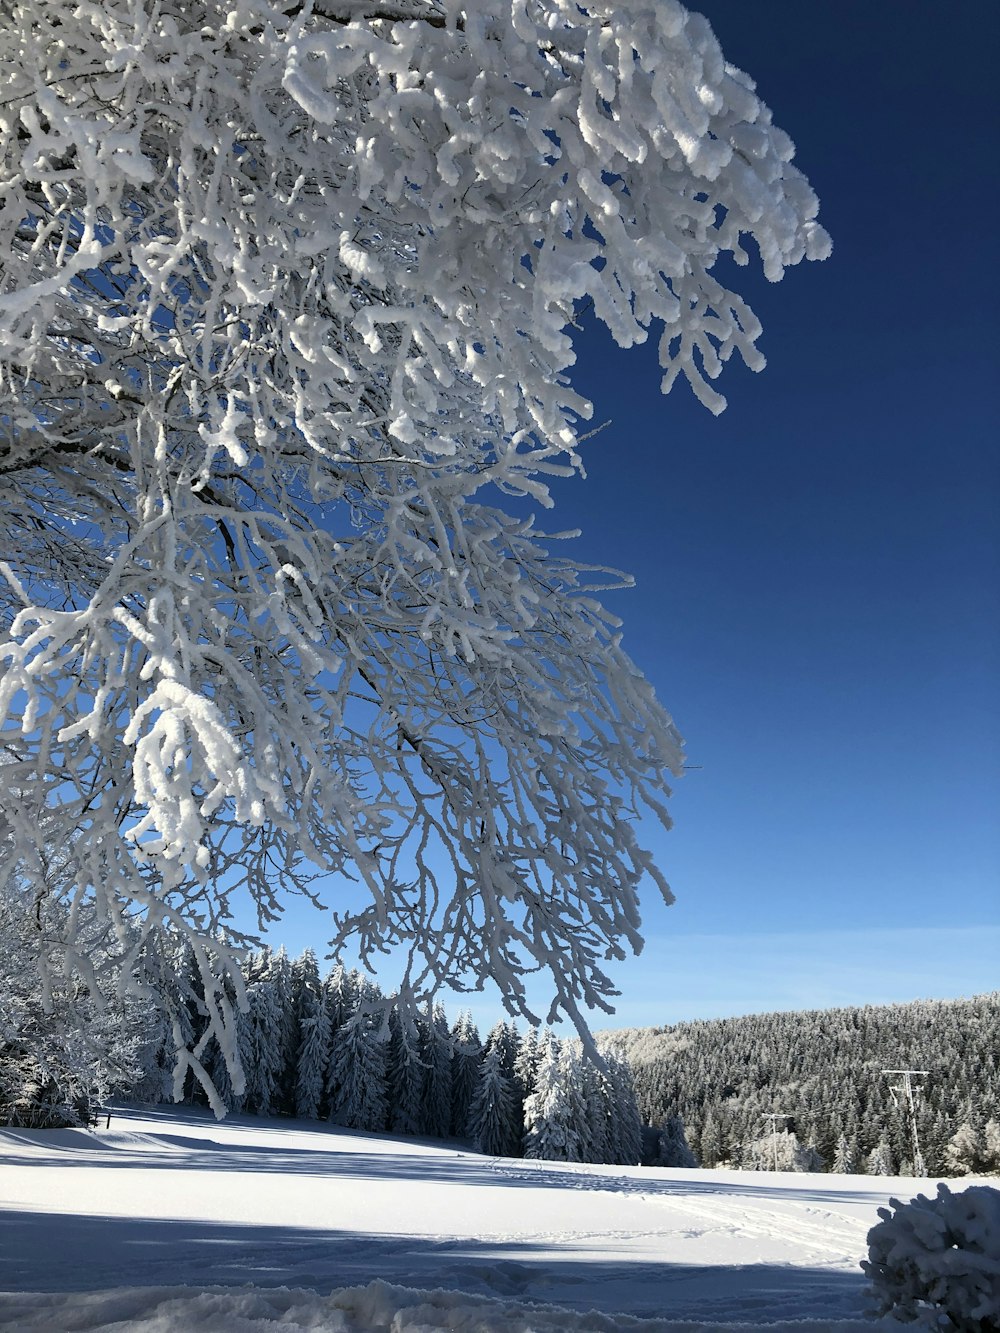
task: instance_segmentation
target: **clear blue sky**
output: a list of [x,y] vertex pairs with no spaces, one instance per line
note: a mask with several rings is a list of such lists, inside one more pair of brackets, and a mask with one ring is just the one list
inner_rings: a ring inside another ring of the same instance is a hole
[[[1000,467],[998,463],[998,269],[992,237],[998,210],[998,8],[987,3],[847,0],[705,0],[703,6],[729,59],[752,74],[818,193],[835,249],[830,261],[793,268],[778,285],[740,278],[764,326],[765,372],[755,376],[731,363],[720,384],[731,405],[714,419],[681,387],[661,398],[652,347],[623,352],[596,335],[581,344],[578,381],[612,425],[587,447],[588,479],[559,486],[554,527],[581,526],[578,557],[631,570],[639,586],[610,600],[626,623],[625,643],[686,735],[692,771],[675,790],[675,830],[656,845],[679,902],[667,912],[647,897],[647,951],[615,975],[623,993],[615,1026],[781,1008],[967,994],[1000,986]],[[296,918],[275,936],[301,948],[307,923]],[[483,1002],[474,1011],[486,1023],[500,1011]]]

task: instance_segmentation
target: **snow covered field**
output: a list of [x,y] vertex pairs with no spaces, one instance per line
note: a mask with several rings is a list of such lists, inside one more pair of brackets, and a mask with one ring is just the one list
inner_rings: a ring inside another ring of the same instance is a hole
[[[351,1132],[307,1122],[236,1119],[219,1124],[202,1112],[162,1108],[115,1112],[110,1130],[0,1131],[0,1327],[29,1333],[108,1329],[169,1333],[191,1330],[424,1330],[663,1329],[671,1332],[764,1323],[777,1333],[791,1320],[812,1319],[811,1330],[873,1328],[862,1316],[865,1282],[857,1266],[880,1203],[934,1188],[911,1180],[586,1166],[487,1159],[451,1146]],[[564,1309],[534,1310],[526,1302]]]

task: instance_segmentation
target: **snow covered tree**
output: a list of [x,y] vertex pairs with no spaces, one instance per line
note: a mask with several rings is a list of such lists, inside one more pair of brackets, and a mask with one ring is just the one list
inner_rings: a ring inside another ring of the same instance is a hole
[[984,1156],[987,1172],[996,1175],[1000,1175],[1000,1120],[992,1118],[985,1123],[983,1139]]
[[[45,1128],[85,1123],[93,1107],[114,1090],[128,1092],[143,1078],[139,1052],[152,1036],[147,1027],[147,1010],[134,998],[114,998],[102,1004],[91,992],[87,976],[64,959],[65,969],[54,977],[38,967],[39,959],[52,941],[63,936],[62,907],[27,885],[0,885],[0,1123]],[[89,962],[96,968],[107,958],[112,967],[121,966],[123,950],[103,922],[92,918],[80,924]],[[25,897],[33,904],[30,912],[25,910]]]
[[285,1019],[281,1009],[281,995],[273,977],[265,974],[261,979],[251,983],[247,989],[249,1005],[246,1046],[241,1058],[246,1079],[245,1108],[256,1114],[267,1116],[276,1113],[282,1076],[285,1067],[284,1052]]
[[973,1174],[979,1164],[981,1145],[981,1135],[971,1120],[965,1120],[957,1129],[948,1141],[945,1150],[945,1164],[949,1171],[957,1175]]
[[[248,935],[235,911],[245,895],[272,922],[290,892],[317,898],[316,876],[354,878],[368,895],[336,916],[335,948],[353,938],[365,959],[388,945],[408,953],[414,1003],[448,978],[474,989],[492,977],[512,1011],[529,1016],[523,973],[549,969],[553,1008],[582,1026],[581,1006],[610,1007],[605,961],[639,945],[637,892],[646,879],[670,895],[639,834],[641,810],[666,823],[664,778],[682,767],[680,738],[591,594],[608,583],[555,548],[517,498],[548,506],[548,479],[580,471],[589,402],[570,384],[574,332],[585,308],[622,346],[657,339],[665,392],[682,376],[713,411],[723,403],[710,384],[733,353],[758,370],[758,320],[725,281],[754,247],[769,278],[829,250],[814,195],[749,78],[726,63],[707,22],[672,0],[420,0],[278,4],[273,0],[8,0],[0,27],[0,722],[4,748],[0,873],[33,876],[48,847],[67,847],[72,864],[58,892],[112,920],[140,919],[133,976],[156,932],[186,932],[203,975],[206,1020],[228,1055],[234,1010],[220,982]],[[59,950],[80,953],[71,915]]]
[[[141,1103],[147,1102],[156,1103],[169,1100],[173,1082],[174,1048],[170,1023],[162,1009],[158,1006],[149,1010],[142,1043],[136,1057],[139,1070],[138,1077],[129,1090],[130,1098]],[[225,1082],[231,1086],[228,1066],[225,1075]]]
[[324,982],[326,1006],[331,1028],[331,1037],[335,1037],[340,1028],[356,1011],[359,991],[363,980],[357,972],[348,972],[339,962],[330,971]]
[[[141,1074],[128,1095],[137,1101],[158,1103],[172,1098],[177,1068],[177,1048],[193,1045],[194,1029],[184,993],[184,969],[177,967],[177,948],[171,957],[158,951],[158,959],[149,959],[145,977],[149,990],[144,1000],[141,1024],[143,1039],[137,1055]],[[216,1080],[212,1070],[207,1070],[227,1107],[233,1100],[232,1077],[228,1064],[222,1060],[226,1072]]]
[[420,1135],[423,1131],[423,1095],[426,1069],[421,1057],[419,1030],[409,1014],[394,1006],[389,1015],[390,1037],[387,1053],[387,1079],[389,1114],[388,1127],[390,1131],[407,1135]]
[[594,1161],[594,1127],[591,1120],[592,1103],[587,1099],[586,1082],[586,1062],[580,1053],[576,1043],[571,1044],[563,1043],[560,1050],[559,1069],[567,1105],[567,1118],[576,1125],[579,1147],[579,1160],[585,1162]]
[[819,1173],[824,1171],[826,1167],[826,1160],[816,1143],[810,1139],[799,1151],[796,1169],[808,1173]]
[[794,1131],[783,1129],[775,1133],[769,1131],[750,1142],[743,1151],[743,1165],[748,1169],[761,1171],[802,1172],[821,1169],[817,1164],[818,1155],[815,1149],[803,1147]]
[[856,1149],[852,1141],[848,1141],[847,1135],[842,1132],[837,1141],[832,1167],[832,1172],[844,1174],[852,1174],[855,1170]]
[[297,1059],[300,1039],[294,967],[283,946],[269,958],[269,979],[274,991],[275,1002],[278,1014],[277,1055],[278,1068],[274,1099],[274,1111],[284,1114],[294,1114],[296,1095]]
[[520,1049],[520,1038],[515,1024],[501,1021],[490,1030],[485,1043],[485,1051],[496,1049],[499,1053],[502,1067],[507,1078],[513,1080],[516,1076],[517,1061]]
[[995,1119],[984,1123],[974,1117],[961,1124],[946,1146],[944,1156],[947,1169],[957,1175],[976,1174],[992,1174],[1000,1172],[1000,1125]]
[[[206,1009],[202,973],[195,947],[189,937],[183,936],[171,949],[169,939],[164,941],[163,953],[173,969],[171,984],[158,990],[156,997],[160,1004],[167,1003],[176,1053],[171,1094],[175,1101],[191,1100],[197,1087],[207,1094],[209,1086],[215,1090],[203,1060],[211,1059],[213,1034],[205,1028]],[[242,1060],[249,1043],[249,1014],[244,1010],[247,1003],[242,971],[234,968],[221,976],[220,991],[227,997],[237,994],[243,998],[230,1007],[235,1019],[226,1033],[226,1053],[222,1053],[221,1042],[215,1041],[230,1072],[234,1095],[241,1101],[246,1091]],[[204,1081],[200,1076],[199,1069],[206,1074]]]
[[611,1119],[611,1108],[607,1078],[602,1069],[589,1059],[582,1064],[582,1090],[585,1103],[588,1129],[587,1160],[597,1163],[614,1163],[616,1156],[614,1145],[616,1137]]
[[[246,1100],[247,1081],[246,1071],[253,1056],[253,1031],[255,1019],[248,1002],[246,1008],[240,1008],[229,978],[225,978],[225,984],[236,1016],[232,1037],[232,1047],[229,1060],[222,1050],[216,1037],[210,1036],[202,1057],[202,1062],[220,1102],[228,1110],[243,1110]],[[242,1080],[239,1093],[234,1083],[230,1060],[234,1054]]]
[[298,1040],[294,1063],[294,1113],[297,1117],[315,1119],[321,1114],[325,1084],[325,1076],[330,1053],[330,1023],[326,1001],[326,992],[320,980],[315,953],[307,949],[293,965],[295,1015]]
[[878,1176],[887,1176],[894,1174],[894,1165],[891,1150],[887,1140],[884,1135],[870,1154],[867,1161],[867,1174]]
[[657,1152],[652,1164],[660,1167],[693,1168],[699,1164],[688,1144],[683,1120],[676,1113],[665,1118],[660,1128]]
[[935,1329],[949,1329],[961,1333],[993,1333],[1000,1324],[1000,1191],[987,1186],[974,1186],[953,1194],[944,1182],[939,1182],[935,1199],[919,1194],[908,1202],[890,1198],[890,1208],[878,1208],[880,1220],[868,1233],[869,1258],[860,1264],[872,1284],[872,1314],[892,1316],[892,1324]]
[[[562,1102],[558,1068],[558,1052],[555,1042],[549,1041],[545,1046],[536,1074],[535,1088],[524,1104],[524,1126],[523,1153],[526,1158],[533,1159],[578,1160],[575,1134],[566,1131],[561,1123]],[[554,1143],[550,1146],[549,1137],[550,1125],[554,1132]]]
[[331,1099],[331,1118],[348,1128],[373,1131],[386,1129],[387,1107],[386,1073],[387,1043],[383,1040],[382,1019],[384,1007],[380,993],[374,983],[363,981],[359,989],[357,1011],[337,1032],[332,1044],[328,1082],[333,1091]]
[[478,1085],[482,1058],[482,1044],[476,1026],[468,1012],[461,1012],[452,1028],[452,1062],[451,1066],[452,1102],[451,1134],[461,1137],[468,1133],[469,1111]]
[[577,1051],[551,1040],[546,1045],[537,1073],[535,1090],[524,1104],[524,1157],[573,1162],[587,1161],[589,1156],[590,1132],[583,1083],[582,1061]]
[[520,1041],[513,1067],[513,1074],[518,1095],[522,1102],[534,1089],[538,1069],[543,1053],[543,1046],[534,1027],[530,1027]]
[[504,1071],[499,1049],[495,1046],[484,1055],[479,1072],[479,1077],[470,1106],[466,1132],[481,1152],[494,1156],[511,1157],[518,1156],[520,1152],[519,1118],[516,1112],[514,1093],[510,1078]]
[[701,1128],[699,1140],[699,1154],[702,1165],[706,1168],[714,1168],[722,1158],[724,1153],[724,1145],[718,1118],[710,1108],[706,1113]]
[[789,1089],[794,1091],[796,1118],[803,1140],[815,1140],[826,1162],[835,1163],[839,1137],[844,1134],[852,1154],[852,1172],[864,1172],[867,1159],[884,1133],[894,1164],[903,1165],[914,1153],[909,1115],[893,1103],[890,1080],[873,1078],[873,1070],[890,1065],[928,1070],[916,1108],[919,1143],[929,1173],[946,1176],[959,1168],[948,1165],[945,1154],[949,1139],[966,1122],[985,1136],[987,1121],[1000,1113],[997,1053],[1000,1049],[1000,992],[968,999],[749,1016],[616,1033],[629,1058],[644,1119],[654,1124],[676,1109],[692,1129],[692,1146],[702,1147],[702,1130],[709,1150],[702,1157],[705,1166],[738,1158],[738,1145],[761,1135],[761,1113],[788,1103]]
[[607,1094],[609,1101],[610,1149],[613,1155],[611,1159],[613,1164],[628,1165],[638,1165],[642,1157],[642,1119],[638,1108],[631,1071],[621,1051],[607,1050],[603,1053],[608,1072],[607,1081]]
[[421,1133],[438,1138],[448,1137],[451,1125],[452,1087],[451,1065],[452,1061],[452,1044],[444,1009],[439,1005],[432,1006],[420,1026],[420,1059],[424,1069],[421,1096]]

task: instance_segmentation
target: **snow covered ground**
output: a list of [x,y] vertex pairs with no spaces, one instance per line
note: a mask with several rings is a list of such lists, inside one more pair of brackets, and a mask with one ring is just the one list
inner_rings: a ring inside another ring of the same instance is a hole
[[490,1159],[446,1145],[350,1132],[309,1122],[234,1119],[220,1124],[198,1111],[159,1108],[116,1112],[110,1129],[49,1131],[0,1130],[0,1328],[29,1333],[108,1329],[152,1333],[329,1330],[595,1330],[638,1328],[674,1333],[766,1323],[776,1333],[794,1320],[811,1319],[810,1331],[873,1329],[862,1317],[865,1283],[857,1266],[880,1203],[934,1188],[912,1180],[587,1166]]

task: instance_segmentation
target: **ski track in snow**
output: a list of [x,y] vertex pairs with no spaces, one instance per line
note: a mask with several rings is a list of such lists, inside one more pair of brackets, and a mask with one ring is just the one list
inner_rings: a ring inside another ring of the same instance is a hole
[[[560,1172],[566,1175],[566,1188],[612,1190],[617,1194],[638,1196],[641,1201],[691,1217],[704,1225],[685,1233],[694,1237],[713,1229],[728,1233],[775,1238],[840,1263],[849,1262],[858,1250],[859,1232],[857,1219],[830,1209],[801,1205],[790,1215],[763,1206],[756,1199],[749,1207],[721,1197],[726,1194],[725,1185],[719,1187],[717,1197],[700,1193],[693,1199],[657,1182],[604,1175],[587,1166],[568,1168],[561,1164],[544,1163],[538,1165],[550,1173]],[[491,1169],[508,1178],[531,1182],[530,1171],[508,1165],[500,1159],[491,1159]],[[610,1233],[605,1231],[604,1236],[633,1237],[635,1232]],[[573,1232],[574,1237],[585,1238],[587,1233]],[[670,1227],[668,1234],[675,1234],[676,1228]]]
[[[614,1167],[485,1158],[455,1145],[355,1133],[312,1122],[235,1118],[220,1124],[191,1109],[133,1108],[114,1113],[111,1129],[55,1131],[0,1130],[0,1294],[0,1329],[50,1333],[105,1329],[154,1333],[350,1330],[557,1330],[638,1328],[631,1315],[666,1333],[735,1328],[745,1321],[813,1320],[808,1333],[878,1327],[860,1323],[865,1285],[857,1265],[879,1206],[895,1195],[934,1191],[929,1182],[835,1176]],[[522,1314],[518,1302],[544,1303],[545,1313]],[[430,1304],[430,1288],[451,1291]]]

